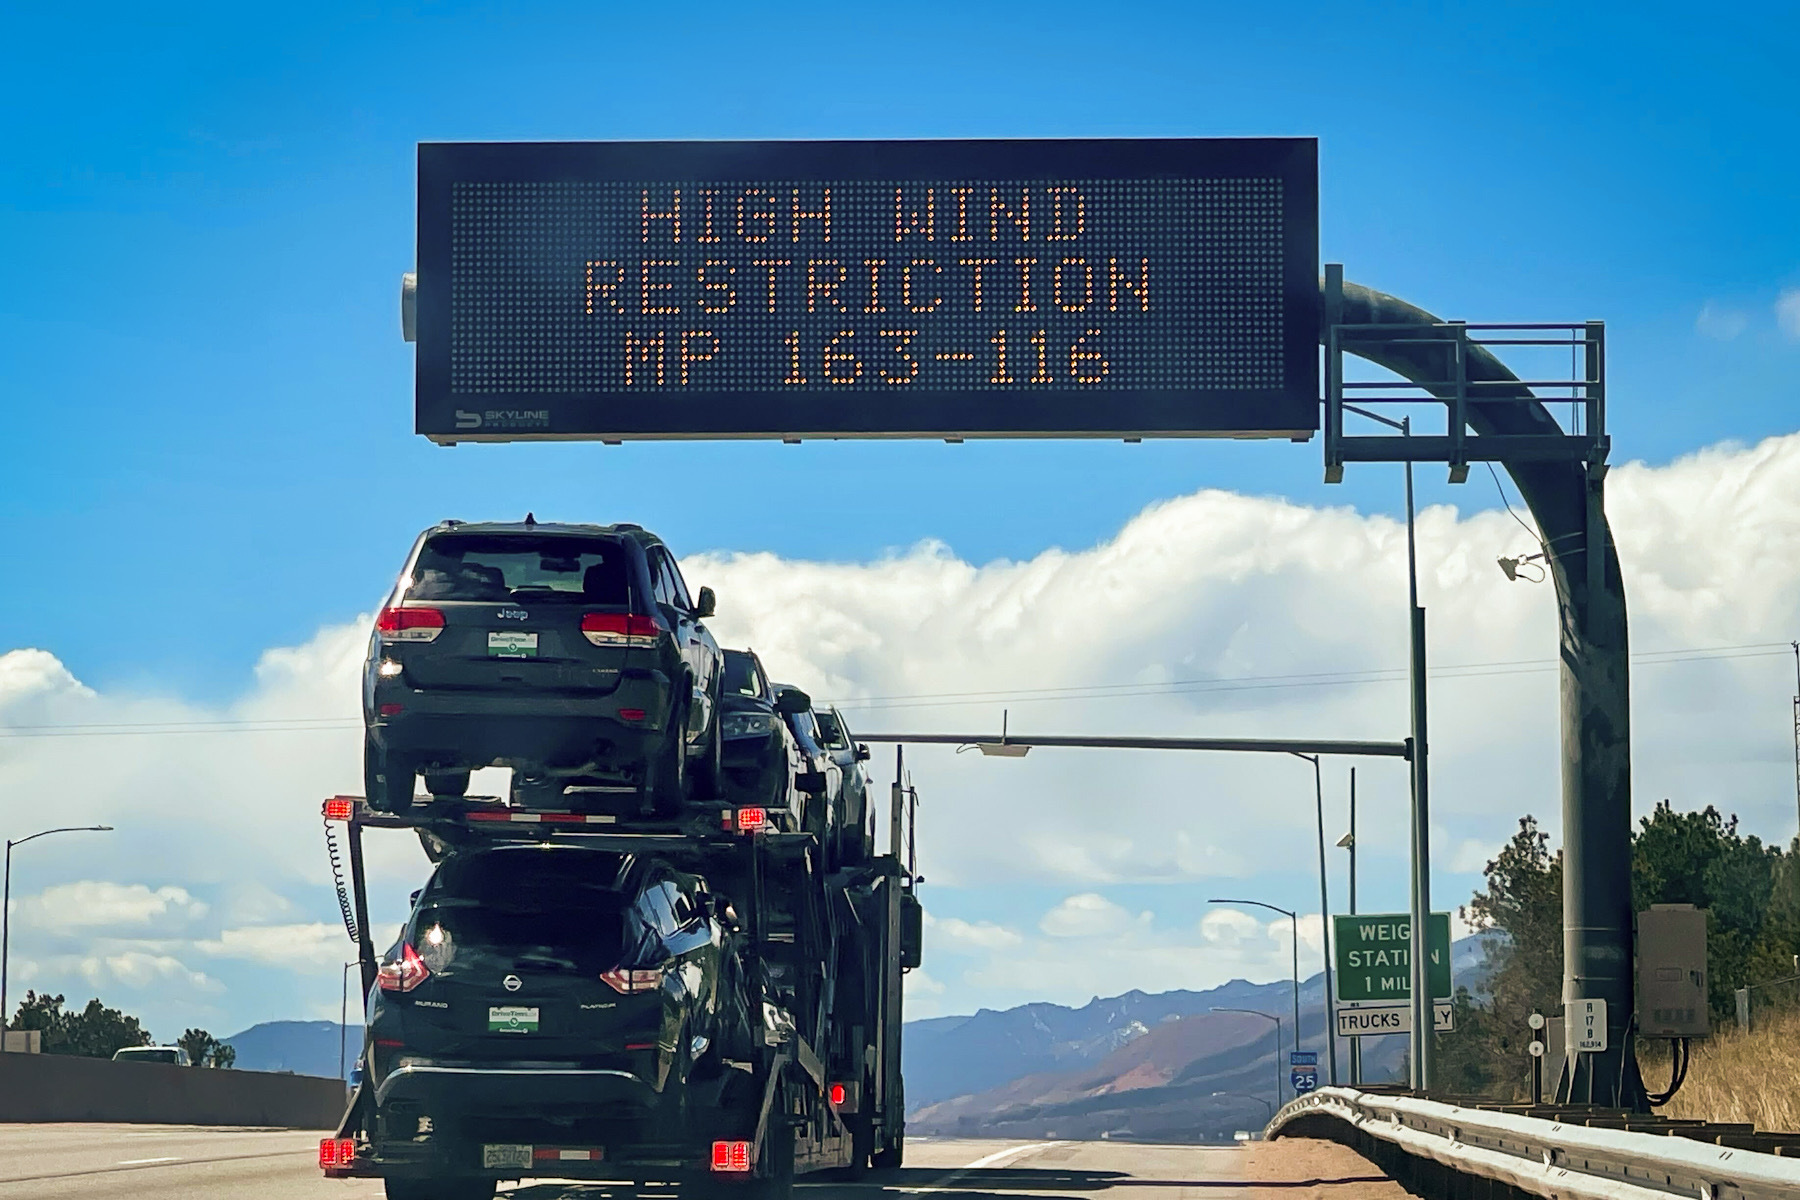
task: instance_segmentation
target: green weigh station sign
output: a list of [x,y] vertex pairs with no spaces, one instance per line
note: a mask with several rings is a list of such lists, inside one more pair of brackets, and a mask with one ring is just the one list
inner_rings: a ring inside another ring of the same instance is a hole
[[[1406,914],[1334,915],[1333,932],[1337,1001],[1347,1003],[1390,1001],[1406,1001],[1411,995],[1410,917]],[[1430,957],[1428,976],[1433,1000],[1452,996],[1449,913],[1432,913],[1426,930]]]

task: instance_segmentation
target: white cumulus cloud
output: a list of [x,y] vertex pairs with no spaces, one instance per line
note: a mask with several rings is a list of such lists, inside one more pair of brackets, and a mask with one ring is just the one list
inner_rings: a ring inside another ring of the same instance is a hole
[[180,927],[207,914],[208,906],[177,885],[152,888],[143,884],[124,885],[106,881],[86,880],[50,886],[35,896],[17,901],[18,917],[34,927],[57,932],[88,930],[131,935],[152,927]]
[[296,972],[315,971],[338,967],[355,956],[341,925],[314,922],[308,923],[223,929],[217,938],[198,941],[195,948],[211,956],[245,960]]
[[1039,923],[1040,930],[1051,937],[1064,938],[1087,938],[1117,935],[1137,923],[1148,924],[1152,914],[1146,912],[1135,916],[1124,907],[1096,893],[1089,892],[1069,896],[1045,914]]

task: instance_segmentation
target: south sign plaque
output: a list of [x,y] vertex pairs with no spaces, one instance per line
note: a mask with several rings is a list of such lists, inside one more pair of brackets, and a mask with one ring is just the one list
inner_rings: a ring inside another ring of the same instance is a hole
[[1042,141],[437,143],[420,145],[416,326],[417,431],[438,442],[550,439],[1259,436],[1305,438],[1318,428],[1317,145],[1313,139],[1046,140]]

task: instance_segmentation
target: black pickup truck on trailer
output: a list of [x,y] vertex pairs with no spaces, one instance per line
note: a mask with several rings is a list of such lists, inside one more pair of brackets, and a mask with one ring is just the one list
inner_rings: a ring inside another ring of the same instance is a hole
[[[899,853],[914,796],[895,782],[888,853],[829,871],[814,833],[778,830],[762,807],[714,808],[707,816],[649,825],[611,814],[531,809],[497,799],[437,797],[394,814],[375,811],[359,796],[328,799],[323,810],[345,921],[361,959],[367,1019],[362,1072],[339,1130],[320,1144],[319,1165],[330,1178],[383,1178],[389,1200],[487,1200],[500,1181],[551,1178],[678,1184],[697,1193],[766,1198],[786,1196],[799,1173],[899,1166],[904,1150],[904,1095],[900,1069],[903,971],[919,964],[920,917],[912,867]],[[362,836],[367,828],[415,830],[435,868],[392,949],[378,955],[369,930]],[[348,862],[338,854],[337,828],[343,826]]]

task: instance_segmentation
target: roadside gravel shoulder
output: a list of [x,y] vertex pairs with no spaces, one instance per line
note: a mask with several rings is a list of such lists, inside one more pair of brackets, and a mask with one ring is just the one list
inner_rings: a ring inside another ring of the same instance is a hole
[[1241,1170],[1248,1200],[1405,1200],[1408,1193],[1373,1164],[1349,1148],[1332,1141],[1285,1137],[1273,1141],[1248,1144]]

